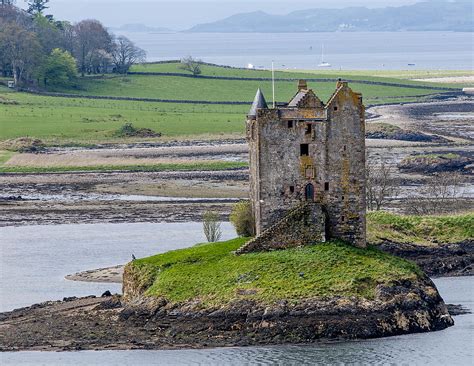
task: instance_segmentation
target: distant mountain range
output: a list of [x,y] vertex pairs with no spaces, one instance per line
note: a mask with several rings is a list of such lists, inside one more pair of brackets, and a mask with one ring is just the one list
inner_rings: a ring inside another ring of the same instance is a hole
[[378,8],[352,7],[340,9],[312,9],[296,11],[286,15],[273,15],[260,11],[248,13],[237,14],[216,22],[197,25],[187,31],[190,32],[316,32],[339,31],[459,31],[472,32],[474,28],[473,5],[472,1],[462,0],[447,1],[443,0],[426,1],[407,6]]
[[162,33],[173,32],[170,29],[161,27],[152,27],[142,24],[126,24],[119,27],[116,27],[110,29],[113,31],[120,31],[134,33]]

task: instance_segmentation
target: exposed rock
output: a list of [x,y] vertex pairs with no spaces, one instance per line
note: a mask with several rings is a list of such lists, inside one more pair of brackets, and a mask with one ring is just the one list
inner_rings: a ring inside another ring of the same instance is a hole
[[25,200],[21,197],[23,196],[8,196],[6,197],[0,197],[0,201],[22,201]]
[[11,139],[4,141],[0,143],[0,149],[7,150],[12,150],[22,152],[26,152],[33,153],[42,152],[46,150],[42,141],[38,139],[27,137],[18,137],[20,138]]
[[368,123],[366,126],[366,132],[365,136],[369,139],[387,139],[407,141],[424,142],[435,142],[444,143],[449,141],[441,136],[431,134],[427,134],[422,132],[404,129],[394,125],[387,123],[376,122],[374,123]]
[[424,173],[426,174],[444,172],[451,172],[472,173],[472,166],[469,170],[469,166],[474,163],[474,158],[467,156],[463,156],[455,154],[440,154],[436,155],[414,155],[406,158],[399,163],[398,167],[402,172],[417,173]]
[[432,276],[457,276],[474,275],[474,241],[468,241],[452,244],[443,244],[427,246],[403,243],[395,243],[386,241],[376,246],[377,248],[385,252],[416,262],[427,275]]
[[451,316],[456,316],[460,315],[471,314],[472,312],[470,309],[462,305],[448,304],[447,303],[447,308]]
[[406,141],[423,142],[437,142],[441,143],[449,141],[444,138],[437,135],[430,135],[420,132],[416,131],[406,130],[401,129],[397,131],[392,133],[387,133],[383,131],[371,131],[366,133],[366,138],[371,139],[386,139]]
[[65,302],[51,302],[0,314],[0,328],[9,330],[0,333],[0,351],[38,350],[145,349],[262,345],[292,343],[306,343],[330,339],[359,339],[389,336],[417,332],[440,330],[453,325],[453,320],[431,280],[426,277],[419,280],[398,282],[390,286],[378,286],[374,300],[342,297],[305,299],[297,302],[281,301],[273,305],[261,304],[248,300],[239,300],[219,308],[202,309],[198,303],[171,305],[164,300],[142,297],[122,304],[123,299],[118,296],[103,298],[88,297]]

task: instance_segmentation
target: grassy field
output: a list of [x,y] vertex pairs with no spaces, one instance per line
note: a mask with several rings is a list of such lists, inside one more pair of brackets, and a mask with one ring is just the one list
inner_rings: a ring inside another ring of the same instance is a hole
[[425,245],[430,245],[438,243],[454,243],[466,240],[474,240],[474,213],[446,216],[405,216],[393,214],[385,212],[373,212],[368,214],[367,219],[367,241],[372,244],[377,244],[385,240],[401,243],[409,243]]
[[0,150],[0,167],[2,167],[4,163],[6,163],[15,153],[10,151]]
[[[164,103],[136,101],[100,100],[43,96],[14,92],[0,85],[0,141],[26,136],[42,139],[46,145],[90,145],[98,143],[128,142],[158,140],[154,138],[137,139],[132,137],[126,138],[117,136],[116,131],[127,122],[138,128],[148,128],[163,134],[159,140],[193,138],[243,136],[245,115],[249,105],[219,105]],[[271,99],[271,83],[267,81],[215,80],[167,76],[152,76],[130,75],[99,78],[88,78],[80,79],[76,88],[54,90],[81,95],[108,96],[165,99],[251,102],[258,87],[262,88],[268,99]],[[422,100],[426,96],[437,92],[429,89],[370,85],[355,82],[350,85],[357,91],[363,93],[365,104],[401,103]],[[267,77],[271,75],[266,71],[244,70],[220,67],[203,66],[204,75],[251,77]],[[282,81],[277,83],[277,101],[288,101],[296,91],[295,81]],[[400,79],[348,74],[353,80],[357,78],[376,81],[401,82],[417,86],[421,85],[442,86],[434,83],[405,81]],[[327,100],[335,88],[335,82],[319,82],[309,84],[323,100]],[[178,63],[137,66],[133,69],[166,72],[185,72],[178,68]],[[278,72],[276,77],[329,77],[324,74]],[[334,73],[331,77],[345,76]]]
[[118,171],[155,172],[164,171],[213,171],[235,169],[247,167],[247,163],[219,161],[202,163],[201,162],[193,163],[173,163],[151,164],[117,165],[97,165],[75,166],[11,166],[2,164],[2,156],[0,151],[0,173],[46,173],[99,171],[97,172]]
[[[247,106],[197,105],[122,101],[96,100],[63,98],[39,96],[0,90],[0,95],[19,104],[0,104],[0,141],[25,136],[35,137],[41,139],[48,145],[88,145],[101,142],[135,142],[138,138],[122,138],[116,136],[116,131],[126,123],[131,122],[135,127],[149,128],[164,135],[158,140],[197,135],[225,136],[234,135],[242,136],[244,131],[244,122]],[[156,140],[152,138],[143,138],[139,141]]]
[[[438,77],[473,76],[474,71],[470,70],[337,70],[329,69],[307,70],[298,70],[280,69],[275,72],[276,78],[341,78],[405,83],[407,80]],[[251,77],[271,77],[271,71],[267,70],[257,70],[226,68],[207,65],[201,66],[202,75],[212,76]],[[161,63],[157,64],[149,63],[151,64],[134,65],[131,72],[143,72],[150,73],[154,72],[169,73],[178,73],[189,74],[189,72],[181,69],[179,63]],[[451,83],[447,86],[453,86]],[[417,82],[412,83],[417,84]]]
[[[77,90],[66,90],[58,89],[54,91],[66,92],[81,95],[90,95],[163,99],[207,101],[228,101],[251,102],[257,89],[261,88],[267,99],[271,97],[272,89],[270,81],[251,81],[192,78],[185,78],[173,76],[154,76],[133,75],[124,77],[119,76],[100,79],[82,79]],[[437,91],[418,88],[392,87],[354,83],[349,84],[354,90],[362,93],[366,104],[378,104],[397,101],[398,98],[429,95]],[[289,101],[296,91],[296,81],[278,81],[276,85],[276,99],[279,103]],[[312,88],[323,101],[327,101],[335,89],[335,82],[318,82],[308,84]]]
[[331,242],[302,248],[249,254],[236,256],[233,252],[246,242],[246,238],[238,238],[227,242],[204,244],[190,248],[174,251],[130,262],[128,270],[149,296],[163,297],[173,303],[197,301],[204,306],[215,306],[224,305],[239,298],[254,299],[261,303],[275,303],[282,299],[295,301],[306,298],[333,296],[352,296],[370,299],[374,297],[376,285],[402,279],[415,279],[422,274],[415,265],[402,259],[394,257],[374,249],[360,249],[338,242]]

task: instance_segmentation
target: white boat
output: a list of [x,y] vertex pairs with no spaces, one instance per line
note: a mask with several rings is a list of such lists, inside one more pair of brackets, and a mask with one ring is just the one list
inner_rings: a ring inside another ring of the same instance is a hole
[[322,46],[321,58],[321,62],[318,65],[318,67],[331,67],[331,64],[325,61],[324,60],[324,43]]

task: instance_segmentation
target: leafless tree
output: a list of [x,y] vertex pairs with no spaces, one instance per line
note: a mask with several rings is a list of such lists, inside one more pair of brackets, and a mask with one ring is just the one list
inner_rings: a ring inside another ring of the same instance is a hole
[[410,206],[410,211],[415,214],[426,215],[444,213],[449,205],[456,205],[457,202],[463,198],[463,194],[461,185],[462,177],[460,173],[452,172],[441,172],[430,177],[429,181],[425,184],[421,190],[411,197],[412,204]]
[[61,48],[67,51],[72,55],[74,54],[75,48],[75,30],[74,26],[70,23],[66,21],[57,21],[56,24],[58,28],[61,32]]
[[137,63],[144,62],[146,58],[146,52],[137,46],[125,36],[120,36],[115,39],[113,48],[112,52],[113,62],[115,66],[117,72],[123,74],[127,73],[131,66]]
[[19,26],[21,26],[29,31],[28,27],[32,24],[32,20],[29,14],[14,5],[15,1],[2,0],[0,4],[0,31],[5,25],[5,23],[14,23]]
[[41,48],[39,43],[35,34],[26,30],[15,24],[11,23],[7,23],[0,31],[0,49],[2,54],[3,62],[10,65],[12,74],[16,85],[20,85],[32,79],[32,76],[39,63],[41,56],[40,52]]
[[95,74],[103,73],[107,73],[111,64],[112,66],[113,60],[112,55],[106,51],[102,49],[97,49],[90,52],[87,56],[89,66],[88,67],[89,71]]
[[210,211],[206,211],[203,216],[203,227],[204,233],[209,243],[210,242],[215,242],[219,241],[222,235],[221,224],[219,221],[219,216],[217,213]]
[[80,71],[83,77],[87,73],[91,73],[95,71],[92,68],[91,62],[94,55],[97,50],[103,50],[107,52],[111,51],[112,41],[112,37],[101,23],[96,20],[85,20],[78,23],[74,26],[76,47],[75,48],[75,55],[77,59]]
[[191,72],[194,76],[200,75],[201,73],[201,67],[202,61],[200,60],[195,59],[191,56],[189,56],[182,59],[181,62],[180,68],[187,71]]
[[380,165],[375,165],[368,162],[366,168],[366,202],[368,210],[381,210],[386,204],[390,198],[396,196],[398,192],[398,188],[393,183],[393,169],[382,161]]

